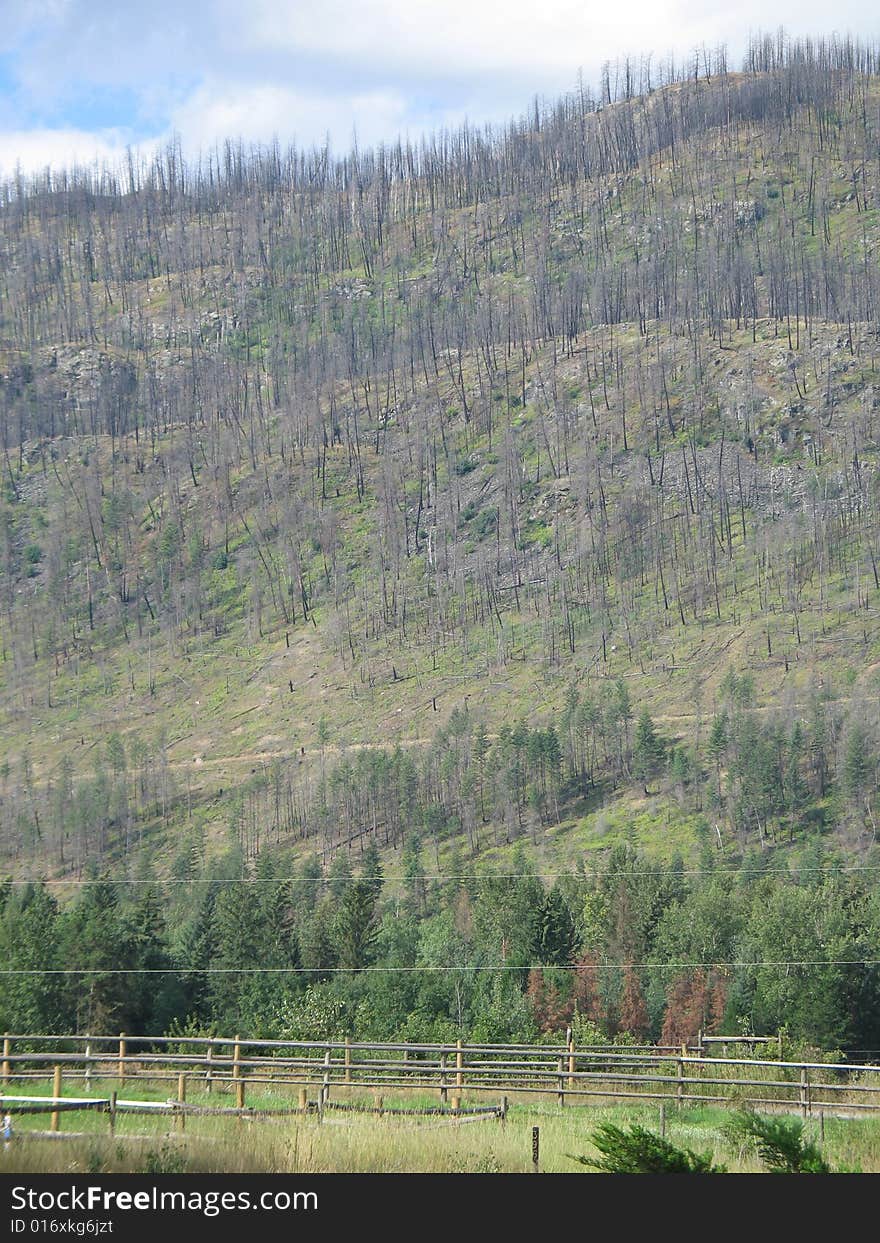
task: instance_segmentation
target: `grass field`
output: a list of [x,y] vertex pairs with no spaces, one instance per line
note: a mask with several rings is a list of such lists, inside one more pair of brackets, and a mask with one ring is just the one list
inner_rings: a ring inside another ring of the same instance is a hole
[[[532,1127],[540,1128],[540,1171],[545,1173],[586,1172],[574,1157],[597,1155],[590,1138],[597,1124],[606,1121],[625,1126],[633,1122],[659,1133],[662,1115],[658,1104],[559,1106],[513,1098],[505,1123],[495,1118],[409,1117],[327,1112],[258,1119],[190,1116],[182,1133],[173,1118],[119,1115],[111,1136],[106,1115],[94,1113],[62,1113],[60,1133],[47,1136],[48,1115],[33,1115],[16,1120],[14,1140],[0,1153],[0,1172],[139,1173],[169,1174],[191,1172],[321,1173],[340,1172],[518,1173],[532,1170]],[[664,1108],[665,1136],[674,1144],[710,1154],[733,1172],[753,1172],[761,1168],[753,1156],[735,1150],[723,1131],[732,1110],[722,1107],[680,1107],[670,1104]],[[880,1118],[849,1119],[828,1116],[806,1120],[805,1135],[819,1142],[824,1125],[823,1153],[836,1171],[880,1173]],[[253,1096],[253,1108],[281,1108],[293,1102],[285,1090],[267,1090]],[[138,1083],[137,1088],[124,1094],[142,1100],[168,1098],[170,1085]],[[385,1108],[436,1104],[432,1098],[402,1095],[384,1099]],[[348,1099],[372,1107],[374,1099],[361,1093]],[[208,1103],[208,1098],[192,1095],[189,1103]],[[105,1095],[102,1085],[93,1084],[95,1095]],[[210,1103],[227,1103],[215,1093]]]

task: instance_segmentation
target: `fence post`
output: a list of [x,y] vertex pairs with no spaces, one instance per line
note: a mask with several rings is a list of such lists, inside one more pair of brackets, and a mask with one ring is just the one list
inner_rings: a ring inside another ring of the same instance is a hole
[[[177,1099],[179,1104],[184,1105],[186,1098],[186,1076],[183,1072],[178,1075],[178,1086]],[[178,1112],[178,1128],[181,1132],[185,1130],[185,1110],[181,1109]]]
[[680,1106],[682,1104],[684,1095],[684,1064],[683,1057],[679,1057],[677,1061],[677,1091],[676,1089],[677,1102]]
[[501,1102],[500,1119],[503,1125],[507,1122],[508,1107],[508,1096],[502,1095]]
[[345,1080],[346,1084],[350,1084],[352,1080],[352,1065],[351,1042],[350,1036],[346,1036],[345,1041]]
[[125,1066],[126,1048],[125,1033],[121,1032],[119,1037],[118,1060],[118,1079],[120,1086],[124,1086],[125,1080]]
[[324,1068],[321,1092],[322,1107],[328,1102],[330,1097],[330,1079],[331,1051],[328,1045],[325,1053],[324,1060]]
[[299,1108],[301,1112],[306,1113],[308,1106],[308,1094],[306,1086],[299,1089]]
[[[54,1069],[53,1084],[53,1100],[57,1103],[61,1096],[62,1086],[62,1069],[61,1065],[55,1065]],[[52,1132],[58,1132],[59,1128],[59,1120],[60,1114],[57,1109],[52,1111],[50,1127]]]
[[565,1061],[563,1057],[559,1057],[558,1062],[558,1079],[557,1102],[560,1107],[564,1107],[565,1103],[565,1081],[564,1077]]
[[463,1059],[462,1042],[460,1038],[457,1042],[456,1063],[456,1088],[460,1091],[463,1086]]
[[241,1036],[236,1034],[235,1043],[232,1047],[232,1080],[235,1084],[235,1109],[245,1109],[245,1081],[241,1075]]
[[802,1068],[800,1082],[800,1104],[802,1117],[806,1118],[810,1108],[809,1093],[809,1080],[806,1068]]
[[85,1042],[84,1062],[85,1066],[84,1075],[85,1089],[87,1094],[91,1091],[91,1049],[90,1036],[87,1034],[85,1038]]
[[212,1070],[213,1048],[213,1039],[208,1042],[206,1053],[206,1073],[205,1077],[206,1085],[206,1090],[208,1094],[212,1094]]
[[568,1085],[569,1089],[574,1089],[574,1078],[576,1065],[575,1060],[575,1045],[572,1027],[568,1027],[567,1032],[568,1060]]
[[240,1099],[240,1088],[239,1083],[241,1075],[240,1056],[241,1049],[240,1040],[240,1036],[236,1035],[233,1048],[233,1061],[232,1076],[236,1091],[236,1101],[237,1107],[241,1108]]
[[447,1099],[446,1072],[446,1053],[440,1054],[440,1099],[441,1103],[446,1103]]
[[703,1034],[702,1029],[699,1029],[697,1035],[697,1056],[702,1059],[703,1053]]
[[8,1034],[4,1036],[3,1045],[2,1080],[4,1084],[9,1081],[10,1073],[11,1040]]
[[109,1117],[109,1126],[111,1136],[115,1133],[116,1115],[117,1091],[112,1091],[110,1096]]

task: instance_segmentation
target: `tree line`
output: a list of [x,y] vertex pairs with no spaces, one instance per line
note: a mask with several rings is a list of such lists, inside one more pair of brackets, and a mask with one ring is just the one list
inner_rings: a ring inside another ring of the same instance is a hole
[[703,1033],[787,1033],[789,1039],[824,1050],[876,1051],[880,1032],[880,978],[875,957],[880,909],[874,873],[854,872],[817,842],[792,869],[756,849],[736,869],[723,866],[708,846],[698,868],[654,863],[631,847],[617,847],[592,873],[581,866],[543,879],[520,847],[497,873],[477,871],[458,854],[442,873],[433,872],[418,838],[412,834],[395,861],[396,874],[386,879],[378,850],[369,849],[355,872],[343,854],[326,871],[314,855],[293,867],[284,851],[265,856],[257,875],[245,882],[231,856],[197,883],[164,887],[156,881],[128,887],[97,877],[60,905],[45,885],[3,886],[0,931],[5,974],[0,1002],[0,1027],[17,1032],[202,1032],[316,1040],[351,1035],[365,1039],[524,1041],[558,1036],[568,1023],[582,1042],[612,1039],[681,1043]]
[[[336,733],[324,720],[320,755],[286,754],[267,760],[222,796],[220,807],[227,843],[253,869],[267,849],[291,846],[315,850],[326,866],[339,854],[357,857],[370,847],[397,850],[416,832],[438,867],[451,844],[474,860],[483,851],[523,841],[537,848],[556,830],[598,813],[617,796],[640,799],[710,835],[720,853],[739,858],[750,847],[801,846],[815,834],[837,833],[839,842],[865,856],[876,841],[879,724],[868,697],[828,683],[814,684],[803,704],[769,711],[757,702],[754,674],[728,669],[713,706],[695,702],[693,716],[674,719],[674,732],[636,701],[625,678],[571,682],[561,711],[540,721],[516,720],[491,731],[485,714],[457,705],[429,742],[410,747],[373,745],[325,753]],[[115,867],[129,876],[159,827],[179,825],[171,865],[177,880],[191,879],[205,865],[207,817],[218,815],[216,792],[193,796],[185,774],[170,768],[164,734],[149,742],[139,734],[127,742],[114,732],[96,752],[91,773],[77,775],[70,755],[62,753],[53,778],[38,786],[28,764],[0,766],[0,846],[8,858],[84,878],[89,869]]]

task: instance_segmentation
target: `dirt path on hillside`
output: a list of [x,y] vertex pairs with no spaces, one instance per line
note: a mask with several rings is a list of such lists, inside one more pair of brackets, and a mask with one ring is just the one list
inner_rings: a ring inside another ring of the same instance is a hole
[[[201,756],[196,756],[189,760],[171,760],[167,766],[172,770],[191,767],[198,769],[219,766],[229,763],[249,763],[256,764],[274,760],[321,758],[321,748],[306,747],[287,751],[254,751],[225,756],[205,758]],[[356,742],[344,745],[327,745],[324,749],[324,755],[340,755],[353,751],[376,750],[386,750],[390,747],[420,747],[429,745],[430,739],[423,738],[397,739],[387,743],[374,743]]]

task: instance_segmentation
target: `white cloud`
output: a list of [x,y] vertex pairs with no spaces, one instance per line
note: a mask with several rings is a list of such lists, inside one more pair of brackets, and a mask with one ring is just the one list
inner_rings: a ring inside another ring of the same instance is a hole
[[171,114],[171,128],[181,135],[185,149],[192,153],[212,147],[230,136],[261,144],[278,137],[283,145],[292,141],[306,147],[322,142],[329,130],[335,146],[347,146],[355,125],[360,142],[372,143],[387,137],[407,123],[406,101],[398,92],[376,91],[359,94],[321,94],[278,85],[252,86],[211,81],[201,86]]
[[398,71],[429,71],[450,79],[478,72],[528,74],[539,80],[561,73],[568,85],[580,65],[595,69],[606,59],[651,51],[658,57],[726,39],[743,44],[750,28],[782,24],[794,30],[864,29],[876,23],[873,6],[862,0],[838,0],[830,13],[826,0],[777,0],[770,17],[764,0],[740,0],[735,6],[715,0],[625,0],[613,5],[604,0],[542,0],[410,0],[280,0],[251,0],[241,34],[244,49],[285,47],[323,56],[343,56],[361,65],[380,64]]
[[23,173],[41,173],[48,167],[55,169],[106,164],[115,168],[124,156],[129,140],[125,134],[119,131],[90,132],[78,129],[60,128],[0,132],[0,176],[11,176],[18,166]]
[[[678,59],[697,45],[727,42],[735,65],[751,31],[771,24],[765,0],[620,0],[305,0],[154,0],[147,6],[116,0],[0,0],[0,47],[17,85],[0,104],[0,169],[8,171],[18,159],[25,168],[117,158],[135,132],[153,144],[176,132],[190,154],[239,135],[247,142],[320,143],[329,131],[335,149],[347,148],[354,128],[362,145],[459,122],[465,115],[474,123],[498,121],[526,110],[534,93],[550,96],[573,88],[579,68],[594,87],[603,61],[652,53],[655,65],[673,51]],[[798,0],[776,0],[771,25],[783,24],[792,33],[850,31],[870,37],[880,34],[874,0]],[[117,116],[100,112],[102,93],[107,111],[118,101]]]

